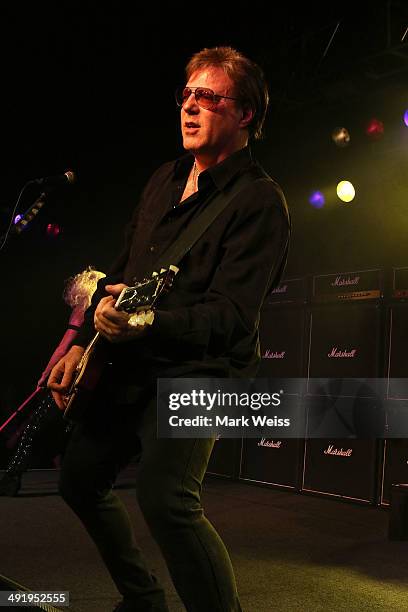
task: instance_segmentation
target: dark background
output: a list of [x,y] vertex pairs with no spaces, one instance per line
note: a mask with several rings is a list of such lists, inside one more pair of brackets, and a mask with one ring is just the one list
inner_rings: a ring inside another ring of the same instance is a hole
[[[401,120],[408,103],[408,37],[400,44],[408,22],[408,3],[379,1],[300,7],[294,2],[175,3],[91,4],[59,3],[47,8],[19,6],[0,9],[2,148],[0,211],[1,233],[5,230],[20,189],[28,179],[62,173],[71,167],[79,177],[75,187],[55,191],[44,209],[23,235],[10,241],[0,255],[2,286],[2,358],[0,398],[0,417],[9,414],[31,390],[64,331],[69,311],[61,297],[64,281],[90,264],[104,271],[120,247],[123,230],[145,181],[158,165],[182,153],[173,91],[183,80],[183,68],[191,55],[205,46],[231,44],[263,66],[271,89],[271,106],[264,140],[252,148],[268,172],[283,186],[292,212],[294,230],[287,277],[408,265],[407,162],[408,129]],[[341,204],[334,191],[340,179],[351,179],[358,192],[350,205]],[[372,116],[384,121],[384,138],[371,142],[364,131]],[[351,145],[341,150],[330,139],[335,126],[345,126],[351,133]],[[319,211],[308,205],[309,193],[318,187],[326,193],[326,206]],[[59,223],[63,231],[55,240],[46,236],[47,223]],[[20,208],[25,211],[37,193],[28,190]]]

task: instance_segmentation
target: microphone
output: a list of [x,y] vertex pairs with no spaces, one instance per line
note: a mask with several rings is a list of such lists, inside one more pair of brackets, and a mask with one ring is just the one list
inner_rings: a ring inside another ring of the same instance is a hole
[[68,184],[72,184],[76,182],[76,176],[74,172],[68,169],[64,174],[52,176],[36,179],[35,178],[33,182],[45,189],[50,188],[67,185]]
[[[20,234],[38,213],[45,203],[47,194],[46,192],[56,187],[76,183],[76,176],[73,171],[67,170],[64,174],[46,177],[30,180],[24,185],[20,192],[13,210],[7,231],[0,238],[0,252],[6,243],[10,233],[13,229],[13,233]],[[24,212],[15,224],[14,217],[19,205],[22,196],[26,188],[35,184],[40,186],[42,190],[41,194],[31,206]]]

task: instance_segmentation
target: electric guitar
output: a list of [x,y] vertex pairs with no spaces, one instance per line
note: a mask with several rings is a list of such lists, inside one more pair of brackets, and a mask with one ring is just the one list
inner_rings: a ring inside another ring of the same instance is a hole
[[[133,315],[130,319],[130,325],[152,325],[154,318],[154,309],[158,300],[162,294],[170,290],[175,276],[179,270],[176,266],[171,265],[168,269],[162,269],[160,273],[154,272],[150,278],[145,279],[131,287],[124,288],[115,304],[115,309]],[[101,348],[99,331],[97,332],[87,347],[76,369],[71,387],[65,397],[66,405],[64,412],[64,417],[72,421],[79,420],[93,392],[101,377],[108,358],[106,351]]]

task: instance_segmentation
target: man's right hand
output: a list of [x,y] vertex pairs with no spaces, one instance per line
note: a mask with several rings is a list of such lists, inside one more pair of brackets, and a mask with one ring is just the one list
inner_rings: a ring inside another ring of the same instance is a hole
[[65,396],[68,391],[73,380],[76,368],[81,359],[84,352],[84,348],[77,345],[73,345],[66,355],[59,360],[50,373],[47,386],[51,391],[54,399],[57,405],[60,410],[65,410],[66,404]]

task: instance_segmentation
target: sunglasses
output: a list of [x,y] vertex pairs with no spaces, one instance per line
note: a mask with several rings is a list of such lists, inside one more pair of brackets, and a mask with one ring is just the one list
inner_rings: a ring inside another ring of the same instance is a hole
[[217,105],[221,98],[233,100],[238,100],[238,98],[215,94],[213,90],[207,88],[197,87],[193,88],[187,87],[177,89],[175,95],[177,105],[182,107],[193,93],[195,98],[196,103],[202,108],[209,110],[213,109]]

